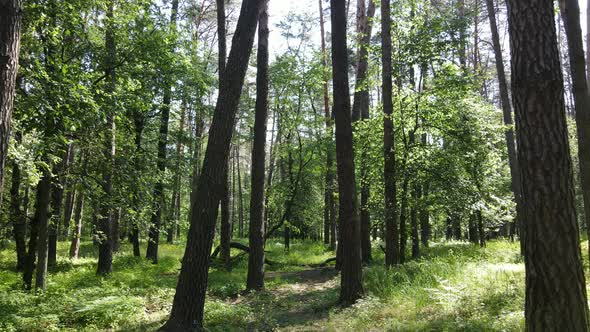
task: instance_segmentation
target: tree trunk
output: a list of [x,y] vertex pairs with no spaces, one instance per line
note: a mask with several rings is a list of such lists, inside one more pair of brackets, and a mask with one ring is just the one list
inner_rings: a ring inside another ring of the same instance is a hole
[[509,128],[505,132],[505,138],[507,145],[509,166],[511,175],[511,188],[513,192],[516,204],[516,221],[519,226],[519,230],[521,247],[521,253],[524,254],[524,236],[523,223],[524,213],[523,208],[521,183],[519,165],[513,127],[512,112],[504,66],[501,45],[496,21],[496,17],[493,0],[486,0],[488,15],[489,19],[496,64],[496,69],[498,78],[504,125]]
[[383,136],[384,148],[384,176],[385,188],[384,192],[385,208],[384,214],[385,224],[385,243],[386,247],[385,258],[385,264],[388,268],[393,265],[399,264],[399,237],[397,221],[396,203],[396,181],[395,158],[395,146],[393,122],[392,116],[393,112],[392,79],[392,67],[391,46],[392,42],[391,33],[390,0],[382,0],[381,7],[382,67],[382,88],[384,120],[384,132]]
[[346,27],[345,4],[344,0],[331,0],[332,44],[332,53],[334,110],[336,129],[336,151],[339,197],[339,219],[342,256],[340,302],[346,305],[356,302],[363,294],[360,237],[360,222],[356,192],[356,187],[352,128],[348,76],[348,60],[346,34]]
[[[10,219],[13,224],[13,233],[16,245],[17,261],[16,267],[17,271],[22,271],[25,265],[26,253],[26,217],[21,209],[21,199],[20,195],[21,177],[20,167],[15,159],[12,163],[12,169],[11,198]],[[19,135],[17,132],[17,140]]]
[[250,250],[246,289],[251,290],[260,290],[264,288],[264,265],[265,255],[264,250],[265,244],[264,206],[265,154],[266,136],[268,112],[268,93],[269,87],[268,76],[269,48],[268,41],[269,37],[268,16],[268,0],[264,0],[259,17],[258,36],[256,99],[256,109],[254,127],[254,136],[252,154],[251,177],[250,215],[249,234],[249,240]]
[[[359,40],[359,48],[357,52],[356,86],[352,111],[352,118],[353,122],[361,119],[365,120],[369,118],[369,92],[367,79],[368,69],[368,48],[370,43],[373,19],[375,11],[375,5],[374,0],[369,0],[368,9],[365,9],[365,0],[357,0],[357,37]],[[361,191],[360,219],[361,225],[361,242],[362,262],[369,263],[371,259],[370,220],[370,213],[368,207],[369,191],[369,187],[367,179],[367,153],[363,150],[362,154],[361,169],[361,177],[360,181]]]
[[111,239],[112,237],[112,248],[113,252],[118,252],[120,248],[120,223],[122,211],[121,207],[117,208],[113,211],[112,222]]
[[518,157],[523,187],[526,278],[525,295],[525,318],[527,331],[588,331],[588,308],[584,275],[579,243],[579,236],[574,201],[574,189],[565,113],[563,77],[560,69],[559,56],[554,19],[553,1],[544,0],[508,0],[508,16],[512,55],[512,90],[516,116],[518,148]]
[[186,99],[183,98],[181,109],[179,128],[176,145],[176,161],[174,178],[172,199],[171,200],[171,209],[172,213],[167,234],[167,243],[173,243],[176,229],[179,227],[181,196],[182,164],[184,148],[183,147],[184,133],[186,110]]
[[56,264],[57,256],[57,244],[59,228],[59,223],[61,219],[61,215],[64,187],[64,177],[66,174],[70,164],[69,149],[68,149],[59,164],[54,169],[54,175],[51,192],[52,197],[51,206],[51,218],[48,231],[48,266],[53,268]]
[[79,255],[79,251],[81,238],[82,234],[83,212],[84,202],[84,193],[81,189],[76,196],[76,201],[74,211],[74,215],[75,229],[72,234],[72,238],[70,248],[70,259],[78,259]]
[[[104,155],[105,163],[103,167],[103,184],[104,196],[100,203],[100,218],[98,218],[99,244],[99,254],[97,268],[97,275],[106,275],[112,273],[112,246],[111,229],[112,207],[110,201],[112,190],[112,178],[115,167],[116,138],[115,113],[117,107],[115,98],[112,95],[106,110],[107,114],[106,139],[104,149]],[[108,52],[106,62],[107,88],[107,93],[114,94],[116,89],[116,78],[115,74],[116,56],[116,51],[114,27],[114,0],[109,0],[107,11],[107,26],[105,34],[105,46]]]
[[209,132],[209,138],[198,186],[192,188],[195,192],[192,210],[191,219],[184,256],[169,320],[160,330],[165,331],[184,331],[194,329],[203,329],[203,314],[208,275],[209,259],[212,247],[219,204],[221,198],[220,189],[224,180],[223,172],[226,167],[241,92],[255,35],[258,15],[263,0],[243,0],[242,6],[226,67],[221,83],[215,111]]
[[11,119],[14,99],[19,56],[23,0],[7,0],[0,2],[0,209],[2,206],[2,199],[4,172],[4,167],[8,150],[8,144],[10,136],[11,126]]
[[412,249],[412,258],[417,258],[420,253],[420,246],[418,226],[418,220],[417,216],[418,206],[419,206],[418,201],[421,197],[420,186],[415,183],[412,193],[412,204],[410,214],[411,233]]
[[[569,58],[573,89],[577,130],[580,182],[584,204],[585,225],[590,225],[590,96],[586,79],[584,49],[582,33],[580,23],[580,14],[579,5],[577,0],[560,0],[559,3],[568,41]],[[590,237],[590,228],[586,226],[587,233]]]
[[[408,199],[408,194],[409,174],[406,174],[407,170],[402,171],[403,175],[402,189],[401,196],[401,203],[399,221],[399,233],[400,237],[399,241],[399,263],[401,264],[405,263],[406,249],[408,236],[407,229],[407,221]],[[406,167],[406,163],[404,160],[402,168],[405,169]],[[406,156],[404,159],[408,157]]]
[[[153,204],[153,208],[148,235],[148,244],[146,254],[146,258],[150,260],[155,264],[158,262],[158,254],[160,231],[162,215],[162,210],[164,206],[164,178],[166,170],[166,161],[167,155],[166,151],[168,139],[168,130],[173,81],[170,77],[164,77],[166,85],[164,89],[163,102],[161,109],[161,117],[158,141],[158,154],[157,165],[159,176],[154,188],[153,195],[154,199]],[[178,0],[173,0],[172,5],[170,23],[170,32],[175,34],[179,2]]]
[[[64,184],[64,188],[67,188],[67,191],[64,206],[64,228],[61,236],[64,239],[68,239],[70,236],[70,223],[74,207],[75,195],[75,184],[70,180],[66,177]],[[75,160],[75,147],[73,143],[70,143],[68,146],[67,159],[68,157],[68,163],[71,167]]]
[[[38,228],[38,242],[36,248],[38,258],[38,262],[36,268],[35,288],[45,291],[46,287],[47,264],[48,254],[48,228],[50,214],[49,210],[51,191],[51,174],[47,171],[45,171],[38,185],[37,194],[37,201],[34,222]],[[33,229],[31,229],[31,239],[33,239]],[[29,283],[30,286],[30,280],[25,280],[25,284]],[[32,261],[34,265],[34,255]]]
[[239,148],[240,150],[239,140],[235,147],[236,167],[237,176],[238,196],[238,238],[244,238],[244,219],[243,198],[243,191],[241,178],[240,161]]
[[330,101],[328,85],[330,79],[328,69],[328,54],[326,49],[324,21],[322,0],[318,0],[319,4],[321,39],[322,65],[324,69],[323,84],[322,86],[323,90],[324,113],[326,129],[326,137],[327,141],[326,148],[326,167],[324,197],[324,231],[325,235],[324,240],[325,245],[329,243],[332,250],[336,249],[336,217],[334,192],[333,147],[333,134],[332,121],[330,111]]
[[139,231],[138,219],[141,212],[140,209],[140,194],[141,190],[140,184],[141,184],[139,171],[140,173],[142,169],[142,161],[140,156],[142,149],[142,135],[145,125],[145,119],[142,113],[138,111],[136,111],[133,118],[135,129],[135,154],[134,158],[135,168],[139,174],[135,174],[133,180],[135,185],[133,195],[133,208],[135,212],[131,227],[131,239],[134,257],[140,257],[141,255],[139,241],[140,232]]

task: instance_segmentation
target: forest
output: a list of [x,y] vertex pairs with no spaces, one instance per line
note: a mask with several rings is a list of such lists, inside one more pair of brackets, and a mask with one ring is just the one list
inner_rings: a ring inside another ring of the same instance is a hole
[[0,331],[590,331],[587,289],[590,225],[590,34],[590,1],[572,0],[127,0],[0,0]]

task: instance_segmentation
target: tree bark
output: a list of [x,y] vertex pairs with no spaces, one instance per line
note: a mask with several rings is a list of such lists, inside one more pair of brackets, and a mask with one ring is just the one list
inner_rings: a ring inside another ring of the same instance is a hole
[[[154,199],[153,204],[153,208],[148,235],[148,243],[146,253],[146,258],[150,260],[155,264],[158,262],[158,254],[160,231],[162,215],[162,210],[164,206],[164,177],[166,170],[166,166],[168,134],[168,130],[173,81],[166,72],[164,79],[166,83],[164,90],[158,141],[158,150],[157,165],[159,176],[154,188],[153,195]],[[172,3],[170,23],[170,32],[175,34],[179,2],[178,0],[173,0]]]
[[590,200],[590,96],[586,79],[584,49],[582,33],[580,23],[580,14],[579,5],[577,0],[560,0],[559,3],[567,36],[570,66],[573,88],[575,111],[575,116],[577,128],[578,150],[580,181],[584,205],[584,214],[587,234],[590,236]]
[[223,173],[226,166],[241,92],[255,35],[258,15],[263,0],[243,0],[242,6],[226,67],[220,86],[220,90],[213,118],[209,132],[209,138],[198,186],[193,188],[195,193],[191,208],[193,209],[182,266],[179,277],[170,317],[166,324],[159,330],[166,331],[184,331],[194,329],[203,329],[203,314],[208,275],[209,257],[211,251],[221,193],[224,178]]
[[[362,117],[363,121],[369,118],[369,92],[367,79],[368,69],[368,49],[370,43],[373,19],[375,11],[375,5],[374,0],[369,0],[368,8],[365,8],[365,0],[357,0],[357,37],[359,41],[357,56],[356,85],[352,110],[352,122],[359,121]],[[370,212],[368,208],[369,191],[369,187],[367,179],[368,166],[366,161],[367,155],[366,151],[362,152],[360,185],[361,189],[360,221],[361,223],[361,243],[362,261],[368,264],[371,260],[370,219]]]
[[322,0],[318,0],[319,4],[321,39],[322,63],[324,73],[322,86],[323,90],[324,115],[325,120],[327,145],[326,143],[326,169],[325,178],[324,201],[324,243],[327,244],[329,243],[332,250],[336,250],[336,218],[334,190],[333,141],[333,133],[332,120],[330,112],[330,101],[328,85],[330,79],[328,69],[328,54],[326,49],[324,20]]
[[11,129],[11,123],[18,67],[21,31],[22,11],[23,0],[5,0],[0,3],[0,209],[2,206],[2,199],[4,172],[4,168],[8,150],[8,146]]
[[346,305],[356,302],[363,294],[360,237],[360,222],[356,192],[356,187],[351,112],[348,77],[348,60],[346,34],[346,25],[345,4],[344,0],[331,0],[332,46],[332,55],[334,110],[336,130],[336,154],[338,178],[339,200],[339,219],[342,256],[340,302]]
[[545,0],[508,0],[508,18],[511,41],[512,90],[516,116],[518,149],[523,192],[525,241],[525,269],[526,273],[525,300],[525,323],[527,331],[588,331],[588,309],[585,281],[580,251],[578,227],[575,213],[572,167],[569,151],[565,112],[563,77],[561,72],[554,20],[553,1]]
[[385,258],[385,264],[388,268],[393,265],[399,264],[399,237],[396,207],[397,203],[396,198],[395,146],[393,121],[392,117],[393,111],[392,80],[392,67],[391,46],[392,42],[391,33],[390,0],[382,0],[381,9],[382,65],[382,88],[384,120],[384,132],[383,136],[384,148],[384,174],[385,188],[384,192],[385,208],[384,214],[385,224],[385,243],[386,247]]
[[186,98],[183,98],[181,109],[179,128],[176,144],[176,161],[172,196],[171,203],[171,209],[172,213],[167,233],[167,243],[173,243],[175,233],[179,225],[181,198],[182,163],[184,150],[183,145],[186,110]]
[[252,154],[251,177],[250,217],[249,230],[249,237],[250,251],[246,286],[248,290],[260,290],[264,288],[264,267],[265,255],[264,251],[265,243],[264,206],[265,154],[266,136],[268,112],[268,101],[269,85],[268,78],[269,48],[268,41],[269,37],[268,16],[268,0],[264,0],[259,17],[258,36],[256,99],[256,109],[254,127],[254,136]]
[[110,101],[106,108],[107,118],[104,152],[105,163],[103,169],[103,176],[102,183],[104,195],[100,203],[100,218],[97,219],[99,235],[99,254],[97,268],[97,275],[109,275],[112,271],[112,258],[113,254],[111,233],[112,207],[110,202],[113,189],[112,179],[115,166],[116,140],[115,112],[117,107],[115,97],[111,95],[116,91],[116,75],[115,71],[116,57],[116,49],[114,28],[114,0],[109,0],[106,15],[107,19],[105,35],[105,46],[107,50],[106,67],[107,84],[106,91],[111,94]]
[[486,0],[488,15],[489,19],[496,64],[496,69],[498,78],[504,125],[509,128],[505,132],[505,138],[507,145],[509,166],[511,175],[511,186],[516,204],[516,221],[519,226],[519,230],[521,247],[521,253],[524,253],[524,246],[523,211],[522,193],[519,166],[513,126],[512,111],[505,72],[501,46],[496,20],[495,8],[492,0]]
[[[67,191],[64,206],[64,228],[61,236],[64,240],[70,237],[70,223],[74,207],[75,197],[75,184],[70,180],[66,177],[64,184],[64,188],[67,188]],[[70,143],[68,146],[67,159],[68,157],[68,163],[71,167],[75,160],[75,147],[73,143]]]
[[411,235],[412,247],[412,258],[417,258],[420,253],[420,245],[418,225],[418,218],[417,214],[419,203],[418,202],[421,196],[421,190],[419,185],[415,183],[412,193],[412,204],[410,212]]
[[[49,210],[51,191],[51,180],[52,180],[50,172],[46,170],[38,185],[37,194],[37,201],[34,222],[38,228],[38,240],[36,250],[38,258],[38,262],[36,268],[35,288],[45,291],[46,287],[47,264],[48,254],[48,226],[50,214]],[[31,229],[31,239],[35,238]],[[30,286],[30,280],[25,280],[25,284],[29,283]],[[34,265],[34,255],[31,259]]]
[[[13,224],[13,234],[15,239],[17,258],[17,262],[16,267],[17,271],[22,271],[24,268],[26,256],[26,217],[23,213],[21,206],[20,188],[21,186],[21,173],[20,168],[16,160],[13,160],[12,165],[12,169],[11,198],[10,219]],[[18,139],[18,132],[17,137]]]
[[244,219],[243,198],[243,191],[241,178],[240,161],[239,148],[240,150],[239,140],[235,146],[236,170],[237,176],[238,198],[238,237],[243,239],[244,235]]
[[83,213],[84,201],[85,197],[84,192],[80,190],[76,196],[76,201],[74,211],[74,217],[75,229],[73,233],[72,232],[72,237],[69,254],[71,259],[78,259],[79,255],[79,251],[82,232],[83,220]]

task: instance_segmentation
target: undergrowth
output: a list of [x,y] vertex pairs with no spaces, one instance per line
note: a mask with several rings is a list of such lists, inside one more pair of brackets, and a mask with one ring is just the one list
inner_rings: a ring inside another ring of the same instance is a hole
[[[398,331],[519,331],[523,329],[524,269],[517,244],[504,241],[490,242],[486,249],[460,242],[434,243],[422,253],[420,258],[388,270],[383,267],[383,252],[375,246],[373,263],[364,268],[365,297],[351,308],[342,308],[337,305],[339,277],[334,276],[322,287],[311,289],[295,286],[304,285],[307,281],[284,277],[281,272],[298,273],[335,255],[320,243],[294,242],[286,253],[279,242],[269,241],[266,256],[275,263],[267,268],[266,291],[244,296],[247,257],[238,250],[232,252],[234,258],[232,272],[225,272],[217,261],[212,264],[205,313],[205,326],[212,331],[245,330],[320,330],[343,331],[385,330]],[[112,275],[106,278],[95,276],[96,248],[90,243],[83,243],[81,258],[75,261],[59,258],[57,266],[50,270],[46,293],[26,292],[21,289],[20,275],[14,271],[15,255],[11,245],[0,251],[0,330],[5,331],[149,331],[157,329],[165,320],[170,309],[181,261],[182,245],[161,244],[159,264],[154,265],[141,258],[131,257],[129,245],[124,245],[120,253],[115,255]],[[59,257],[67,255],[67,243],[59,243]]]

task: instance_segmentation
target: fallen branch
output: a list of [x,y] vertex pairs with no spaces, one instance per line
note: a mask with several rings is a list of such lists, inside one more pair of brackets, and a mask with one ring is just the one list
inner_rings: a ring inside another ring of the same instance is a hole
[[[246,253],[250,253],[250,248],[247,246],[238,242],[230,242],[230,248],[238,249],[243,251]],[[211,255],[210,259],[212,260],[216,258],[219,254],[221,247],[217,246]],[[272,261],[265,258],[265,263],[268,265],[274,265],[278,263],[273,261]]]

